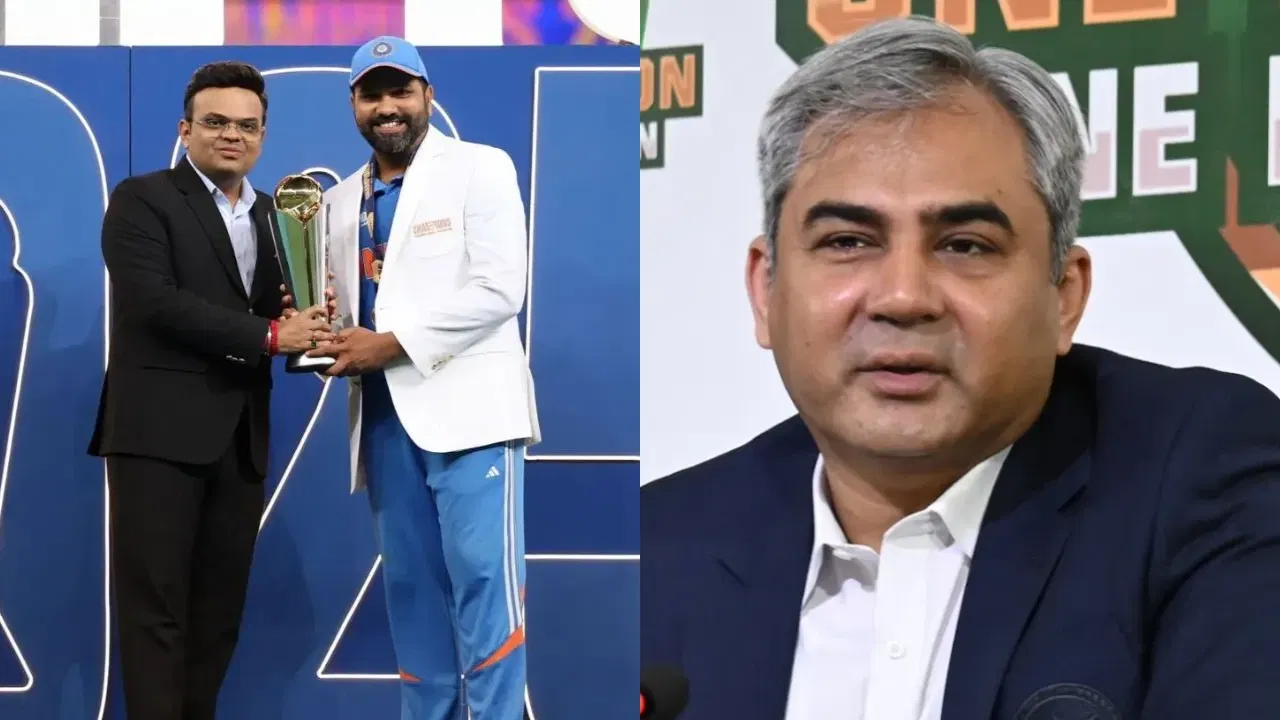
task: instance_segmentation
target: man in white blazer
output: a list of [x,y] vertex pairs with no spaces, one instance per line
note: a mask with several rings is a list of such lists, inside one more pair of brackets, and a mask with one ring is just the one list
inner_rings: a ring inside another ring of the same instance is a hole
[[498,148],[451,139],[428,125],[434,92],[417,49],[401,38],[379,37],[360,48],[353,58],[350,79],[354,120],[374,151],[369,164],[326,192],[331,231],[331,262],[338,299],[338,340],[311,353],[336,358],[327,374],[349,377],[352,492],[367,486],[380,547],[390,626],[400,670],[403,720],[442,720],[469,715],[472,720],[521,719],[525,692],[523,489],[524,448],[540,440],[533,383],[519,334],[517,316],[525,297],[527,266],[525,211],[511,158]]

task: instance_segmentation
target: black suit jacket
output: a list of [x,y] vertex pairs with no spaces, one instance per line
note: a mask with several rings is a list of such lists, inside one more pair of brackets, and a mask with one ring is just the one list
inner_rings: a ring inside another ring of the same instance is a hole
[[[1202,368],[1173,369],[1077,344],[1058,364],[1050,397],[1035,425],[1012,446],[987,506],[962,602],[947,677],[941,720],[1040,720],[1078,718],[1141,720],[1247,720],[1277,717],[1280,658],[1280,399],[1254,380]],[[680,720],[781,720],[786,709],[814,529],[812,478],[818,450],[805,425],[794,416],[739,448],[643,487],[641,493],[641,664],[676,664],[690,677],[690,702]]]
[[150,457],[180,463],[206,464],[218,460],[228,448],[246,404],[249,409],[252,462],[265,475],[268,441],[271,364],[265,346],[270,319],[280,316],[282,278],[273,238],[278,237],[271,196],[259,191],[251,212],[257,235],[258,257],[251,292],[244,291],[228,233],[211,193],[185,157],[174,168],[128,178],[112,192],[102,228],[102,250],[112,287],[109,361],[89,453],[98,456],[120,454]]

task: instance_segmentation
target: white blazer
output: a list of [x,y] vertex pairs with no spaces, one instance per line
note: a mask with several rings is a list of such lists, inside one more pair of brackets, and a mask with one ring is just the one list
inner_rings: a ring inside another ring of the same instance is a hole
[[[377,332],[393,332],[408,356],[384,368],[394,408],[409,437],[420,447],[431,452],[452,452],[516,439],[532,446],[541,440],[533,381],[519,335],[517,315],[525,299],[528,267],[525,211],[511,157],[499,148],[452,139],[431,128],[406,173],[389,236],[373,312]],[[362,205],[362,168],[324,193],[329,216],[330,262],[338,298],[337,326],[358,326],[362,274],[358,227]],[[352,493],[365,486],[364,468],[360,458],[361,380],[353,376],[348,383]]]

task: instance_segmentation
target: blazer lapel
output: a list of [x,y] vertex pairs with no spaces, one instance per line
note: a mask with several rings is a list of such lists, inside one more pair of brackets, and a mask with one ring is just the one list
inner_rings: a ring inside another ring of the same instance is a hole
[[394,264],[391,260],[401,249],[407,237],[420,203],[439,195],[435,190],[437,184],[447,181],[437,170],[439,166],[437,160],[446,152],[448,140],[435,127],[430,127],[406,172],[390,231],[384,262],[384,275]]
[[184,156],[172,170],[176,186],[185,196],[187,202],[208,236],[217,257],[232,284],[240,295],[248,301],[248,296],[241,278],[229,235],[222,217],[210,192],[196,173],[189,160]]
[[765,488],[756,499],[756,507],[743,514],[742,523],[729,533],[715,557],[726,575],[728,594],[712,618],[710,631],[721,647],[719,676],[739,685],[723,688],[726,693],[739,693],[748,688],[753,717],[782,718],[785,713],[813,535],[811,479],[818,452],[807,429],[797,417],[782,424],[778,438],[771,438],[741,467],[743,485]]
[[[255,305],[265,292],[275,291],[279,289],[267,287],[278,274],[271,271],[273,265],[279,273],[283,283],[283,272],[279,262],[277,243],[278,229],[275,225],[274,204],[268,197],[258,193],[251,211],[251,216],[254,224],[257,240],[257,259],[250,297],[251,304]],[[305,308],[308,299],[293,298],[296,307]]]
[[1092,412],[1085,399],[1092,391],[1072,370],[1069,358],[1059,362],[1050,398],[1036,423],[1012,448],[993,491],[976,547],[961,607],[947,678],[942,714],[942,720],[988,720],[992,714],[1006,668],[1045,585],[1052,574],[1072,528],[1070,508],[1089,478]]
[[349,321],[352,327],[359,326],[362,311],[360,284],[363,271],[360,248],[360,235],[359,224],[364,220],[360,217],[363,205],[363,188],[358,183],[352,190],[349,185],[345,193],[334,198],[335,206],[331,215],[331,233],[336,230],[342,234],[331,234],[331,241],[340,247],[342,261],[334,265],[340,271],[345,267],[347,284],[341,291],[340,298],[345,297],[350,311]]

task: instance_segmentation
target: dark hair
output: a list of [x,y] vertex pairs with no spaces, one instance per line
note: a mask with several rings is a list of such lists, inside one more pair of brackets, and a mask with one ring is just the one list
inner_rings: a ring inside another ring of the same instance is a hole
[[232,61],[221,61],[207,64],[196,70],[186,88],[184,95],[184,118],[190,122],[193,118],[193,97],[203,90],[214,88],[238,88],[250,91],[257,95],[261,103],[263,111],[262,120],[265,126],[268,101],[265,89],[265,80],[259,71],[249,64]]

